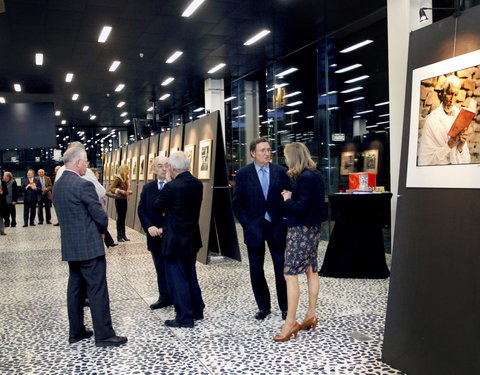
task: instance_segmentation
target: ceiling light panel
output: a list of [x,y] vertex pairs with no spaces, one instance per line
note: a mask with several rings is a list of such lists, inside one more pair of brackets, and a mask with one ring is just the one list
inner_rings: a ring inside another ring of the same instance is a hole
[[358,68],[362,66],[362,64],[355,64],[348,66],[344,68],[338,70],[334,72],[338,74],[347,72]]
[[14,86],[14,90],[17,92],[21,92],[22,88],[21,90],[21,85],[17,83],[15,83]]
[[118,68],[121,63],[120,61],[113,61],[113,62],[110,67],[109,70],[110,72],[114,72]]
[[226,66],[226,64],[225,63],[221,63],[212,68],[207,72],[210,74],[212,74],[218,71]]
[[4,97],[0,97],[0,103],[5,104],[6,102],[5,98]]
[[248,46],[253,44],[259,40],[266,36],[270,33],[270,30],[267,30],[265,29],[261,31],[247,40],[244,44],[244,45]]
[[128,113],[129,112],[124,112],[120,114],[121,117],[125,117]]
[[170,64],[177,60],[183,53],[182,51],[175,51],[166,61],[166,63]]
[[158,99],[162,101],[168,98],[169,96],[170,98],[170,93],[169,95],[168,93],[163,95]]
[[182,14],[182,17],[190,17],[205,0],[193,0],[189,5],[184,11]]
[[161,84],[162,86],[166,86],[172,82],[173,82],[175,78],[173,77],[168,77],[168,78],[164,80]]
[[303,92],[299,91],[294,91],[296,92],[293,92],[284,96],[284,98],[287,98],[296,96],[301,94]]
[[236,96],[232,96],[230,97],[229,97],[225,99],[224,98],[224,102],[228,102],[234,99],[236,99]]
[[36,65],[41,65],[39,66],[43,65],[43,53],[36,53],[35,56],[35,61]]
[[72,100],[75,101],[79,98],[79,94],[76,94],[76,93],[72,95]]
[[364,99],[364,97],[355,97],[357,98],[348,99],[350,100],[345,100],[344,103],[346,103],[358,101]]
[[289,106],[296,106],[304,103],[301,101],[295,101],[297,102],[293,102],[286,105]]
[[88,111],[89,107],[90,106],[86,105],[82,108],[82,111],[86,111],[84,112]]
[[115,89],[116,92],[118,92],[122,91],[125,86],[125,84],[119,84]]
[[117,106],[119,108],[123,107],[125,104],[125,103],[126,102],[122,101],[118,103]]
[[356,82],[369,78],[369,75],[364,75],[362,76],[361,76],[348,80],[343,83],[346,83],[347,84]]
[[349,93],[363,89],[363,87],[356,87],[342,91],[340,92],[343,94]]
[[99,36],[98,41],[100,43],[105,43],[107,40],[109,36],[111,31],[112,31],[112,27],[108,26],[104,26],[101,31]]
[[55,113],[55,117],[56,115],[57,117],[61,115],[61,111],[57,110]]
[[287,75],[297,71],[298,69],[293,67],[291,68],[290,68],[277,74],[276,73],[276,77],[283,77]]
[[67,73],[65,78],[65,82],[72,82],[74,75],[73,73]]
[[373,42],[373,40],[366,40],[361,42],[346,48],[340,51],[340,53],[348,53],[365,46]]

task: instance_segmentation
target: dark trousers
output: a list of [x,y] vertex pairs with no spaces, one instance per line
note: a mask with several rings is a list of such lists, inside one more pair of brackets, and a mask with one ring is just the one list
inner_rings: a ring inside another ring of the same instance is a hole
[[125,234],[125,223],[127,212],[127,200],[125,199],[115,199],[115,203],[117,214],[116,229],[117,227],[117,237],[123,237]]
[[3,216],[4,218],[5,226],[11,226],[9,225],[15,226],[16,224],[16,205],[10,204],[6,204],[3,208]]
[[36,214],[36,202],[34,201],[32,202],[24,202],[24,225],[28,225],[29,221],[31,226],[34,222]]
[[184,256],[183,257],[169,256],[164,256],[165,262],[166,277],[168,290],[175,308],[176,314],[176,322],[184,324],[190,324],[194,322],[194,318],[203,314],[204,304],[197,278],[196,269],[196,254]]
[[159,294],[159,301],[171,302],[170,294],[168,292],[166,277],[165,270],[165,261],[164,257],[159,249],[157,250],[152,250],[151,253],[157,276],[157,282]]
[[115,243],[114,240],[108,230],[105,233],[104,241],[105,245],[109,247],[111,246]]
[[45,208],[45,217],[47,222],[51,222],[51,202],[48,198],[47,195],[41,195],[39,200],[38,203],[38,219],[39,223],[43,223],[44,219],[43,212],[43,208]]
[[69,277],[67,295],[67,303],[70,332],[70,336],[77,336],[85,331],[84,320],[84,310],[85,296],[88,296],[94,331],[96,340],[106,339],[115,335],[112,325],[110,312],[109,297],[106,278],[106,260],[104,255],[99,257],[85,261],[74,261],[68,262],[69,266]]
[[[256,302],[260,310],[266,310],[271,308],[271,300],[270,293],[264,272],[265,246],[265,242],[261,246],[257,247],[247,246],[251,284]],[[283,273],[284,262],[285,244],[278,246],[279,239],[274,240],[272,233],[271,223],[264,221],[263,226],[263,230],[264,238],[268,244],[273,263],[274,270],[278,304],[282,312],[287,310],[288,306],[287,301],[287,297],[286,284]]]

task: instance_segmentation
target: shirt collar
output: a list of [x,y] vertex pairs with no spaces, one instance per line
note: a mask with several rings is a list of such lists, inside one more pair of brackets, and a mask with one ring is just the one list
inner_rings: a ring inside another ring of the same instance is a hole
[[[255,170],[256,168],[257,173],[259,173],[259,171],[263,168],[261,167],[254,162]],[[269,163],[266,163],[264,167],[263,167],[266,172],[269,173]]]
[[68,171],[74,173],[80,177],[81,177],[79,173],[73,170],[66,168],[65,167],[65,171]]

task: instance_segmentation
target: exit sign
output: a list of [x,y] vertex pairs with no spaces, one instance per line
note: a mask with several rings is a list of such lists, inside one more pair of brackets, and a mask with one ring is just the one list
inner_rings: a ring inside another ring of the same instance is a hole
[[345,134],[343,133],[333,133],[332,136],[332,141],[341,142],[345,141]]

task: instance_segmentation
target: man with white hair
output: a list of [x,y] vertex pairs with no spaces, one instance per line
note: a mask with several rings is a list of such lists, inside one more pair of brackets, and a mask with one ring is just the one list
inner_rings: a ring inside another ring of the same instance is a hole
[[441,97],[442,103],[426,117],[419,145],[418,154],[418,165],[437,165],[470,163],[471,158],[466,140],[467,136],[464,130],[454,137],[449,137],[448,133],[453,123],[460,112],[459,108],[455,105],[456,97],[459,91],[461,84],[460,79],[454,75],[449,75],[445,81]]
[[158,197],[165,186],[167,177],[168,163],[168,158],[164,156],[156,156],[152,162],[152,168],[157,177],[155,180],[148,183],[143,187],[138,208],[138,217],[147,236],[147,249],[150,251],[157,274],[157,282],[159,294],[158,300],[149,306],[152,310],[167,307],[172,305],[172,301],[168,292],[165,274],[165,267],[164,258],[161,251],[163,226],[165,219],[164,215],[157,213],[153,208],[153,204]]
[[179,327],[194,328],[194,320],[203,319],[204,304],[197,278],[196,269],[196,254],[202,246],[199,224],[200,211],[203,194],[203,184],[189,172],[190,160],[182,150],[174,153],[168,158],[170,175],[173,180],[165,185],[154,204],[154,208],[159,214],[166,213],[162,234],[162,254],[165,259],[165,267],[168,291],[175,307],[176,315],[175,320],[166,320],[165,325],[172,327]]
[[85,328],[84,321],[84,310],[85,294],[89,298],[96,345],[100,347],[113,346],[118,346],[127,342],[127,337],[116,336],[111,320],[108,289],[106,279],[106,261],[102,235],[107,231],[108,218],[99,201],[93,184],[83,179],[88,167],[87,157],[84,149],[79,147],[71,147],[64,154],[65,169],[62,177],[54,185],[53,201],[61,229],[61,244],[62,260],[68,262],[69,270],[69,276],[67,294],[67,304],[69,323],[69,342],[74,343],[92,336],[93,332]]

